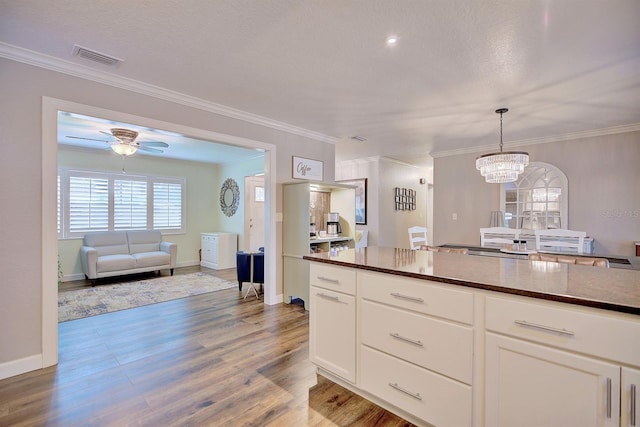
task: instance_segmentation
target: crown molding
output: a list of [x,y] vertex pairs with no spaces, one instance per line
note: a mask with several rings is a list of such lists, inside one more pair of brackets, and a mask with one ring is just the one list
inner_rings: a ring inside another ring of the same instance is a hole
[[0,42],[0,57],[57,72],[111,86],[148,96],[231,118],[319,141],[333,144],[337,143],[340,139],[251,113],[157,86],[98,70],[79,64],[40,53],[2,42]]
[[[563,135],[551,136],[527,139],[512,142],[503,144],[505,149],[509,148],[565,141],[580,139],[624,133],[640,131],[640,123],[624,125],[565,134]],[[495,150],[495,145],[485,145],[480,147],[473,147],[454,150],[450,150],[438,151],[430,153],[433,158],[436,158],[475,153]]]

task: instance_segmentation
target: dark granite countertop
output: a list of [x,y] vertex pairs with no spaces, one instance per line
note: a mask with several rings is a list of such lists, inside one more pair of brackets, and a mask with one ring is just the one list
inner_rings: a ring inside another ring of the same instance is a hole
[[593,267],[498,257],[462,255],[416,250],[376,247],[369,247],[361,249],[350,249],[334,253],[324,253],[305,255],[303,259],[354,268],[446,283],[450,284],[538,298],[640,315],[640,271],[610,268]]

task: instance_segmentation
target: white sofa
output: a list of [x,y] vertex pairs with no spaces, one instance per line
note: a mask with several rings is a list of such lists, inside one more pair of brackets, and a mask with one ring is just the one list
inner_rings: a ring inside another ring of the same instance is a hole
[[177,254],[177,244],[169,242],[162,241],[161,231],[114,231],[112,232],[96,232],[86,233],[84,237],[84,244],[81,248],[80,253],[83,271],[88,279],[92,280],[106,277],[169,269],[172,276],[176,264]]

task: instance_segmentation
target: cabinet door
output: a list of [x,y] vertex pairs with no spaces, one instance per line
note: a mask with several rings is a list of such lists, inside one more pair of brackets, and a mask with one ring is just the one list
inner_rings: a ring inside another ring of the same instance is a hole
[[592,359],[543,346],[490,333],[486,333],[486,379],[485,408],[486,420],[485,425],[506,427],[511,426],[528,427],[551,426],[576,427],[619,426],[620,390],[620,367]]
[[621,410],[621,426],[624,427],[640,426],[640,371],[638,370],[627,368],[622,368]]
[[310,312],[310,358],[313,363],[355,384],[356,362],[356,323],[355,297],[312,286],[310,290],[311,307]]
[[208,262],[212,262],[213,260],[212,252],[211,237],[209,236],[202,236],[201,239],[201,247],[202,251],[201,255],[202,257],[202,261]]

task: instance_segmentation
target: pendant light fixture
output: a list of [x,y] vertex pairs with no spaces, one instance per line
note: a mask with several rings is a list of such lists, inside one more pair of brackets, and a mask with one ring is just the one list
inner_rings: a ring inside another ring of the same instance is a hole
[[485,178],[487,183],[502,183],[513,182],[517,180],[519,175],[529,163],[529,157],[528,153],[519,151],[503,151],[502,118],[503,114],[509,111],[507,108],[500,108],[494,112],[500,114],[500,151],[495,153],[486,154],[476,158],[476,167]]

